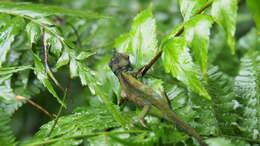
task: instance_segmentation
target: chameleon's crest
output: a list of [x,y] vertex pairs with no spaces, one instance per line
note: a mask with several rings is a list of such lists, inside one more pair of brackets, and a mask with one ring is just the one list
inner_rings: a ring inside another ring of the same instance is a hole
[[114,73],[115,75],[119,75],[122,71],[128,71],[132,70],[131,64],[129,58],[130,57],[126,54],[116,52],[112,58],[109,63],[109,66]]

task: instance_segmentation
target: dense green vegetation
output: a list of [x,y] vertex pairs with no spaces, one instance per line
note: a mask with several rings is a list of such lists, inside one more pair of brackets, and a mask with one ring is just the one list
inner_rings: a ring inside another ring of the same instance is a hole
[[173,111],[201,135],[209,145],[233,146],[260,145],[260,2],[256,0],[130,0],[39,0],[35,1],[19,0],[1,0],[0,5],[0,144],[5,146],[16,145],[124,145],[199,145],[196,140],[166,121],[151,115],[145,116],[146,128],[139,123],[133,124],[134,117],[140,113],[141,109],[131,102],[122,103],[122,89],[116,77],[109,68],[108,63],[115,50],[129,55],[134,70],[138,72],[139,80],[159,93],[166,92]]

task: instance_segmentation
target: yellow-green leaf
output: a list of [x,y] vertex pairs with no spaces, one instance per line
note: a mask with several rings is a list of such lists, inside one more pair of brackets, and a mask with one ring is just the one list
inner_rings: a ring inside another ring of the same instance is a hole
[[184,21],[186,21],[190,19],[194,14],[206,4],[207,4],[208,0],[179,0],[180,10],[182,14],[183,18],[184,16]]
[[213,4],[212,5],[211,13],[214,18],[218,24],[219,24],[222,26],[226,33],[227,43],[229,46],[231,50],[231,53],[234,54],[235,52],[235,39],[234,37],[236,28],[236,24],[238,4],[237,0],[214,0]]
[[184,38],[182,37],[174,37],[176,38],[169,39],[165,44],[163,50],[163,58],[165,71],[168,73],[171,73],[171,75],[179,80],[184,83],[184,84],[195,92],[199,94],[208,99],[212,99],[200,81],[197,74],[196,70],[197,70],[193,63],[192,58],[189,52],[189,48],[186,47],[186,42]]
[[198,63],[200,67],[204,79],[207,79],[208,58],[208,54],[209,38],[210,30],[212,23],[212,19],[210,16],[204,15],[201,14],[194,17],[185,23],[184,28],[184,36],[186,40],[189,47],[193,49],[192,50],[194,53],[195,59]]
[[139,13],[134,19],[130,32],[124,35],[123,35],[116,40],[116,42],[115,46],[119,52],[123,52],[131,55],[130,59],[131,59],[132,63],[137,67],[140,67],[148,62],[151,58],[151,57],[155,55],[157,47],[156,30],[156,25],[155,20],[152,13],[152,10],[151,5],[150,7]]

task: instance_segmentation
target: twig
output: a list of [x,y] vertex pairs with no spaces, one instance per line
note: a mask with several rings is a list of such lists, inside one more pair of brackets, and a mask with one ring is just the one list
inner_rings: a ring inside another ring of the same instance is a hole
[[[143,77],[148,70],[152,67],[152,65],[156,63],[156,62],[161,56],[163,52],[163,51],[161,48],[160,50],[151,60],[148,64],[143,66],[143,67],[139,69],[137,74],[139,78],[140,77]],[[203,7],[194,14],[196,15],[201,14],[203,11],[212,5],[213,1],[211,1],[208,3]],[[182,26],[179,30],[173,37],[176,37],[181,35],[184,31],[184,26]]]
[[43,44],[44,48],[43,47],[44,51],[44,58],[45,72],[47,73],[50,69],[49,70],[48,59],[48,54],[49,50],[47,42],[46,37],[45,29],[44,28],[42,29],[43,33],[43,37],[42,35],[43,40]]
[[56,116],[55,115],[50,113],[45,109],[44,108],[33,101],[25,97],[20,95],[16,95],[16,100],[19,101],[25,101],[29,103],[33,106],[37,108],[38,109],[51,118],[53,118],[53,120]]
[[44,50],[44,59],[45,71],[50,77],[54,82],[58,88],[59,87],[63,92],[64,90],[64,89],[56,79],[53,74],[48,64],[48,57],[49,47],[51,46],[48,46],[47,39],[44,37],[46,37],[45,34],[45,30],[44,28],[42,29],[43,33],[43,37],[42,35]]
[[[56,118],[55,118],[53,126],[52,125],[51,129],[47,135],[49,137],[50,136],[54,129],[57,124],[59,118],[63,109],[63,106],[61,105],[57,114]],[[68,89],[70,85],[71,80],[69,78],[69,81],[67,85],[67,87],[64,92],[63,101],[64,102],[65,102],[67,95]]]
[[138,133],[142,133],[147,132],[149,131],[141,130],[129,130],[127,131],[122,131],[106,132],[95,132],[84,134],[75,135],[63,137],[61,137],[50,139],[44,140],[42,141],[29,144],[26,145],[29,146],[37,146],[48,145],[54,143],[58,141],[62,141],[68,139],[74,139],[88,137],[96,136],[101,135],[112,135],[123,134]]

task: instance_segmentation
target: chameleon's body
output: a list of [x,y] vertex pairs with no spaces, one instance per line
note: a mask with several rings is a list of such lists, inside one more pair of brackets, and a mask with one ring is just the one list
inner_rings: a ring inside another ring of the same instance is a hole
[[120,82],[120,84],[124,91],[126,95],[127,99],[128,99],[137,105],[142,107],[147,106],[149,106],[149,113],[169,121],[170,122],[171,122],[191,136],[192,136],[197,139],[200,144],[200,145],[205,146],[207,145],[195,130],[179,118],[178,117],[171,109],[166,101],[158,94],[155,91],[148,87],[144,84],[136,79],[129,71],[132,70],[131,64],[129,60],[129,56],[125,54],[120,53],[116,53],[112,59],[111,60],[109,64],[110,67],[114,73],[118,78]]

